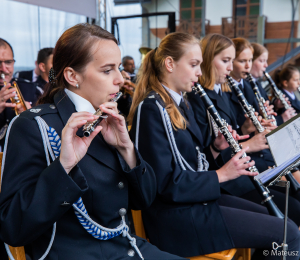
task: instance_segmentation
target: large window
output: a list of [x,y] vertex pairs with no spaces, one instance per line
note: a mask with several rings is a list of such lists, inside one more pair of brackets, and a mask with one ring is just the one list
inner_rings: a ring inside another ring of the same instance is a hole
[[260,1],[261,0],[234,0],[235,4],[234,3],[234,8],[233,13],[234,11],[234,16],[256,16],[254,15],[258,16],[259,15]]
[[180,19],[183,20],[190,19],[201,18],[202,16],[202,0],[180,0]]

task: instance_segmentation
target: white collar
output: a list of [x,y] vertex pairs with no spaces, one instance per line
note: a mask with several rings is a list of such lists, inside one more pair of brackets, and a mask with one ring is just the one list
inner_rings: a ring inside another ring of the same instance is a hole
[[290,92],[285,89],[285,91],[289,96],[292,100],[296,100],[294,99],[296,98],[294,93],[292,92]]
[[218,95],[220,92],[222,96],[222,93],[221,84],[215,84],[214,86],[214,90]]
[[243,79],[239,80],[241,81],[239,82],[232,78],[235,84],[236,83],[238,87],[241,83],[242,87],[243,88],[244,88],[243,81]]
[[79,95],[66,88],[65,87],[65,92],[68,96],[72,102],[75,106],[76,111],[79,112],[86,111],[84,112],[89,112],[93,114],[96,112],[96,111],[90,102]]
[[32,76],[32,82],[35,82],[37,80],[38,76],[35,72],[35,69],[33,69]]
[[179,94],[176,92],[167,87],[162,84],[163,87],[169,92],[171,96],[178,106],[179,106],[181,101],[183,98],[182,91],[181,94]]

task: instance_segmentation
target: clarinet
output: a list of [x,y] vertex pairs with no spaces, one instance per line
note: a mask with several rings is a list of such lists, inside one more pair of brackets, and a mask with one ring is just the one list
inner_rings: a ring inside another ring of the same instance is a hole
[[[199,83],[195,83],[195,85],[193,88],[195,94],[199,94],[205,105],[210,114],[217,125],[219,130],[223,135],[231,148],[233,153],[234,154],[238,153],[242,148],[234,138],[228,129],[228,125],[225,120],[221,118],[218,112],[210,99],[207,95],[205,91]],[[252,177],[251,179],[254,185],[259,192],[263,200],[262,203],[265,203],[268,210],[270,214],[279,218],[283,219],[285,217],[282,213],[278,208],[269,194],[269,190],[256,180]],[[248,168],[249,172],[258,172],[257,167],[256,169],[255,165]],[[246,157],[247,155],[245,152],[242,156],[242,158]]]
[[264,107],[265,100],[262,96],[253,78],[253,77],[250,73],[246,73],[247,77],[246,79],[248,80],[254,92],[256,98],[258,102],[259,107],[262,114],[263,118],[267,120],[271,119],[275,120],[275,121],[272,122],[273,125],[277,125],[274,115],[268,115],[267,111],[265,105]]
[[286,109],[292,108],[291,107],[287,102],[283,96],[283,95],[282,91],[278,89],[278,88],[270,76],[266,71],[263,72],[265,76],[272,88],[277,99],[278,98],[284,106],[285,110]]
[[255,115],[255,111],[253,107],[249,104],[244,95],[237,85],[234,83],[232,78],[228,75],[226,75],[228,83],[231,88],[235,93],[238,99],[240,104],[242,107],[244,111],[251,120],[254,125],[259,133],[263,132],[265,129],[261,124]]
[[[248,102],[244,96],[241,90],[236,85],[233,81],[233,79],[229,76],[227,76],[228,83],[235,92],[239,100],[239,101],[245,112],[251,120],[255,126],[259,133],[264,132],[264,128],[260,123],[254,113],[254,109],[252,107]],[[290,171],[285,175],[285,176],[288,181],[290,181],[292,192],[296,193],[300,189],[300,185],[294,177]],[[273,81],[274,86],[282,93],[276,86]],[[284,97],[283,100],[285,100]]]
[[[91,122],[87,122],[83,127],[83,132],[85,137],[89,137],[90,135],[95,129],[102,120],[107,118],[108,116],[107,114],[102,112],[100,108],[93,114],[99,116],[97,119]],[[115,97],[111,99],[111,102],[117,102],[117,101],[123,94],[122,92],[118,92]]]

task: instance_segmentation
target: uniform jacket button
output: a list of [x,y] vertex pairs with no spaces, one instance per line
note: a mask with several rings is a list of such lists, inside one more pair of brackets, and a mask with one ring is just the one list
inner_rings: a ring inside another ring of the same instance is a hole
[[262,154],[260,154],[261,159],[263,157],[265,156]]
[[128,256],[133,257],[135,254],[134,250],[130,249],[129,251],[128,249]]
[[121,216],[125,216],[127,212],[125,208],[121,208],[119,211],[119,215]]
[[146,172],[146,168],[143,168],[142,173],[143,174]]
[[51,104],[49,107],[52,109],[55,109],[56,108],[55,105]]
[[118,184],[118,188],[121,189],[123,189],[125,185],[124,184],[123,182],[119,182]]
[[206,201],[205,203],[204,201],[203,205],[207,205]]

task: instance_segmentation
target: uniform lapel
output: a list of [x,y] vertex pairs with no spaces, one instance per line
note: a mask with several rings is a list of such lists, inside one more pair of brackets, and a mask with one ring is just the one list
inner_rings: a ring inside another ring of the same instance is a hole
[[[116,171],[120,171],[120,164],[115,149],[106,143],[102,136],[100,132],[93,140],[87,152],[92,157]],[[65,126],[72,113],[76,112],[74,104],[72,102],[63,90],[55,95],[54,100],[55,105],[62,120]],[[81,127],[77,132],[78,137],[83,137],[83,132]]]

